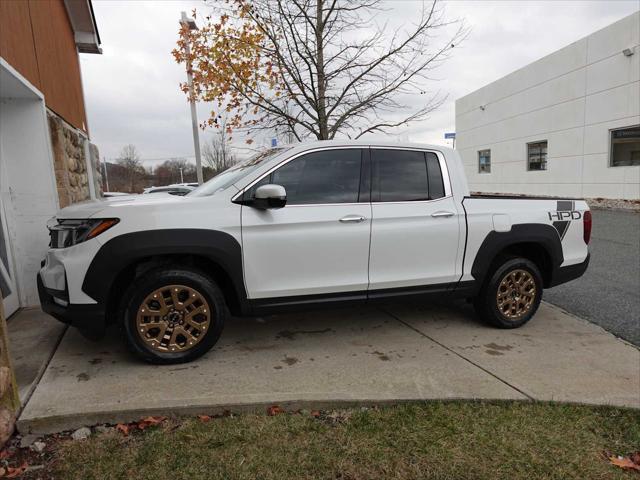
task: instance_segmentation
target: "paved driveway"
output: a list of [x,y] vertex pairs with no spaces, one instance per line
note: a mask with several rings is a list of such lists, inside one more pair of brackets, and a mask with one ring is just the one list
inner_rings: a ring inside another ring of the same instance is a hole
[[640,346],[640,213],[600,210],[594,210],[592,239],[590,247],[592,257],[589,268],[582,278],[544,292],[544,300],[559,306],[580,317],[590,320],[618,336]]
[[534,320],[519,330],[497,330],[478,323],[467,303],[447,305],[398,305],[390,307],[332,310],[230,321],[217,347],[202,358],[188,365],[152,366],[138,362],[124,351],[120,339],[113,336],[97,344],[84,339],[74,330],[69,328],[18,422],[21,432],[43,433],[97,423],[133,420],[149,414],[179,414],[214,413],[227,409],[236,411],[261,410],[274,403],[291,408],[306,408],[419,400],[464,398],[554,400],[640,407],[640,351],[590,323],[574,317],[544,303]]

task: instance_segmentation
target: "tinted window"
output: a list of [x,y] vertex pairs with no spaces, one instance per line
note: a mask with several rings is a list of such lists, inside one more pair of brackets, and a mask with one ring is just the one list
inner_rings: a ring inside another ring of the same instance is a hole
[[374,176],[374,201],[390,202],[395,201],[413,201],[429,199],[427,171],[424,153],[416,151],[407,151],[387,149],[372,149],[371,154]]
[[230,168],[219,174],[189,193],[192,196],[205,196],[212,195],[219,191],[227,188],[231,185],[237,182],[254,171],[267,161],[289,149],[281,147],[279,148],[272,148],[259,153],[247,160]]
[[307,154],[291,161],[276,170],[268,177],[263,178],[251,188],[250,197],[258,186],[270,183],[284,186],[287,193],[287,204],[358,203],[362,154],[360,149],[346,149],[344,150],[329,150]]
[[442,174],[438,158],[435,153],[428,152],[426,155],[429,189],[429,195],[430,199],[437,199],[445,196],[444,187]]

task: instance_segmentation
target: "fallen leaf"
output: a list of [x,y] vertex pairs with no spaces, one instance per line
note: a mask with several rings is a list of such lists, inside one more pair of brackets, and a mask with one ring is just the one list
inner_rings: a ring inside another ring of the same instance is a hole
[[10,457],[14,454],[8,450],[3,450],[1,451],[0,452],[0,460],[2,460]]
[[640,465],[640,451],[635,451],[637,452],[632,453],[629,457],[635,464]]
[[0,477],[4,477],[5,473],[6,473],[6,471],[4,467],[0,467]]
[[4,474],[5,478],[15,478],[23,474],[27,468],[28,466],[27,462],[24,462],[21,466],[17,467],[7,467],[5,475]]
[[284,411],[281,407],[277,405],[272,405],[274,406],[270,406],[267,410],[267,414],[270,416],[274,416],[283,413]]
[[160,416],[155,417],[151,416],[149,416],[137,422],[137,425],[140,430],[144,430],[147,427],[160,424],[161,423],[165,420],[166,420],[166,417]]
[[320,417],[321,414],[320,411],[316,410],[312,411],[310,413],[311,416],[316,418]]
[[640,464],[637,464],[628,457],[614,456],[610,456],[609,459],[610,463],[621,468],[633,470],[640,471]]
[[117,424],[116,426],[116,430],[120,431],[123,435],[127,436],[129,434],[130,426],[126,424]]
[[198,415],[198,417],[201,422],[206,423],[210,421],[211,419],[211,417],[207,415]]

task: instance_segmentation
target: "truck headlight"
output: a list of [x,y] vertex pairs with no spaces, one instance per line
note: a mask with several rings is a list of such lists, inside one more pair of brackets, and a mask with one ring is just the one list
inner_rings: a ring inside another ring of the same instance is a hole
[[50,234],[50,248],[66,248],[93,238],[107,230],[118,223],[119,219],[113,218],[108,219],[60,219],[56,225],[48,226]]

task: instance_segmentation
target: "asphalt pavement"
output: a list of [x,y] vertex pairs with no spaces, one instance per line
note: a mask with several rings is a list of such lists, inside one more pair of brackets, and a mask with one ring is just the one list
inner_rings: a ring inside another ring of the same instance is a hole
[[640,347],[640,213],[604,210],[593,210],[593,224],[592,237],[590,245],[591,259],[589,267],[583,277],[544,292],[543,299],[602,327],[615,335]]

